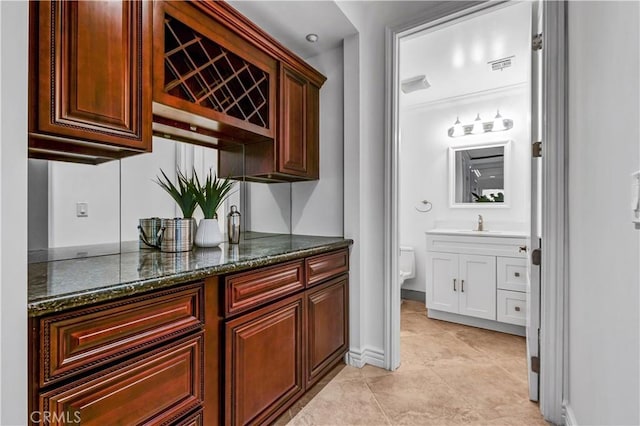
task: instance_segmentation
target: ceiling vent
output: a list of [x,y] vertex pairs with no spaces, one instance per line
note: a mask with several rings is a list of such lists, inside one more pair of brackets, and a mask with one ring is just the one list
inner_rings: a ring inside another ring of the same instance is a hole
[[425,75],[421,75],[410,78],[401,81],[401,88],[402,92],[406,94],[416,91],[428,89],[431,86],[427,79]]
[[501,71],[504,69],[512,66],[512,60],[515,56],[513,55],[508,57],[507,57],[488,62],[489,65],[491,65],[492,71]]

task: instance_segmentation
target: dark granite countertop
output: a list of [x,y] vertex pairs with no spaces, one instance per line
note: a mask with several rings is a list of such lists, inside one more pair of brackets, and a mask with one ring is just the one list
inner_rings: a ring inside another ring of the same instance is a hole
[[177,253],[162,253],[156,250],[139,250],[129,243],[127,251],[123,249],[120,253],[53,261],[47,261],[30,263],[28,269],[28,314],[33,317],[161,288],[210,276],[223,274],[263,266],[312,255],[349,246],[354,241],[340,237],[324,237],[274,234],[269,236],[241,241],[238,245],[221,244],[219,248],[202,249],[197,248],[189,252]]

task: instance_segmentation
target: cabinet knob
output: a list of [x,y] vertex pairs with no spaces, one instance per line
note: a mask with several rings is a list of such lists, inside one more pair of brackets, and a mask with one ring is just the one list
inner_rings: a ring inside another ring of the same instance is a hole
[[520,277],[520,273],[518,272],[516,272],[514,273],[515,277]]
[[520,312],[521,308],[518,306],[516,306],[515,309],[516,312]]

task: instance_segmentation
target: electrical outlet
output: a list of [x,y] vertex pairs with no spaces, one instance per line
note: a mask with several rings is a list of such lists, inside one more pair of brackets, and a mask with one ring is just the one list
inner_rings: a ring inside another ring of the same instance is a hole
[[76,213],[77,217],[88,217],[88,203],[86,202],[77,202],[76,205]]

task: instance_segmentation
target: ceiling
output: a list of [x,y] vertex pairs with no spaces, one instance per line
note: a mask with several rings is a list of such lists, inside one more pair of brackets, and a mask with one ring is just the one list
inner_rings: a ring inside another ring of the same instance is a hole
[[[231,5],[285,46],[303,58],[312,57],[341,45],[344,38],[357,32],[356,28],[351,24],[334,1],[265,1],[243,0],[229,0]],[[318,34],[319,38],[317,42],[313,43],[306,41],[305,36],[310,33]]]
[[[494,9],[490,12],[434,30],[427,30],[414,37],[402,40],[400,50],[400,76],[401,80],[424,74],[431,85],[428,89],[407,94],[401,93],[401,105],[410,106],[499,88],[527,82],[530,74],[530,55],[529,44],[531,3],[524,2]],[[512,66],[495,72],[488,62],[511,56]]]

